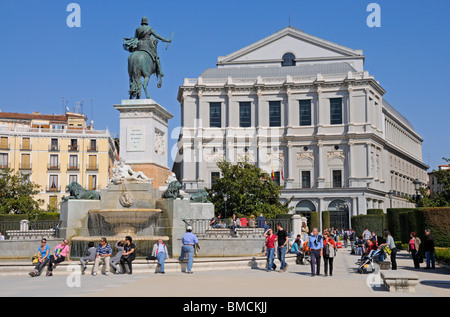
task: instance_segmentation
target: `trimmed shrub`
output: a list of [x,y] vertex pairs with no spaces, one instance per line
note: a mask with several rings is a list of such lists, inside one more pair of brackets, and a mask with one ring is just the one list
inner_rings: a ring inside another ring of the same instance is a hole
[[318,211],[315,211],[311,212],[311,223],[309,228],[310,232],[311,232],[313,228],[319,228],[320,224],[319,219],[319,213]]
[[388,208],[387,211],[387,228],[390,232],[395,241],[400,240],[401,240],[402,236],[402,230],[401,225],[400,214],[405,213],[412,212],[416,209],[412,208]]
[[450,207],[425,207],[416,209],[415,214],[416,228],[416,232],[419,236],[424,242],[424,230],[428,228],[434,236],[435,240],[435,245],[441,247],[450,247]]
[[435,248],[435,257],[438,262],[442,264],[449,265],[450,265],[450,248]]
[[384,215],[384,213],[383,209],[367,209],[367,215]]
[[352,227],[354,229],[357,236],[361,236],[366,227],[371,231],[374,231],[376,235],[380,238],[382,238],[383,231],[386,227],[386,216],[383,212],[383,214],[379,214],[361,215],[351,217]]
[[322,214],[322,227],[325,228],[330,228],[330,211],[323,211]]

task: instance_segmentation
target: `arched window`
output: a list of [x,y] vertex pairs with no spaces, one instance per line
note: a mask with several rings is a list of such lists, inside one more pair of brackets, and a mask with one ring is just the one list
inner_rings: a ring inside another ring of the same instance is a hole
[[295,55],[292,53],[285,53],[282,58],[283,60],[281,66],[295,66],[296,64],[295,59]]

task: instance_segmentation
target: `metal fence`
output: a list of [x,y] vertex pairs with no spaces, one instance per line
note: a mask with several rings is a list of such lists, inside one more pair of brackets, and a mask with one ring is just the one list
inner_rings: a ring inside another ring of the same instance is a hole
[[[39,230],[58,229],[60,224],[60,220],[41,220],[37,221],[30,221],[29,224],[29,230]],[[7,240],[9,238],[6,231],[13,230],[20,230],[20,222],[18,221],[0,221],[0,231]],[[58,237],[58,230],[56,230],[56,233]]]
[[[210,223],[212,219],[184,219],[186,226],[190,225],[194,229],[191,231],[197,235],[205,234],[208,229],[212,228],[212,225]],[[269,227],[273,229],[274,233],[278,232],[275,225],[280,224],[282,228],[288,232],[292,232],[292,219],[266,219],[266,223]],[[231,228],[231,219],[221,219],[221,223],[227,228]],[[247,226],[241,226],[241,228],[248,228],[248,224]]]

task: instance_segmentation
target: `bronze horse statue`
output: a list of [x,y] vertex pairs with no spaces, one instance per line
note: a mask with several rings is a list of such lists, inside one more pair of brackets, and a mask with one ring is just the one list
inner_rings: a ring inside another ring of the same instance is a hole
[[[147,88],[151,75],[155,74],[158,80],[157,88],[161,88],[162,82],[162,77],[159,69],[156,62],[153,59],[146,51],[140,50],[136,50],[129,55],[128,60],[128,70],[130,87],[129,88],[129,98],[131,99],[135,98],[140,100],[141,92],[141,85],[144,90],[147,99],[149,99]],[[143,81],[140,80],[143,76]]]

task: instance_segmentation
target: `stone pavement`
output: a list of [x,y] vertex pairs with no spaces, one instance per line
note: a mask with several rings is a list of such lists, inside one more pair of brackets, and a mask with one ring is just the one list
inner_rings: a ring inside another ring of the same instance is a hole
[[[95,276],[74,274],[56,274],[52,277],[41,276],[33,279],[26,274],[15,275],[12,273],[0,276],[0,297],[26,297],[43,296],[43,289],[47,298],[58,297],[183,297],[222,297],[227,298],[250,297],[254,298],[263,297],[444,297],[450,296],[450,269],[438,266],[435,270],[414,269],[412,261],[406,251],[401,251],[398,255],[398,270],[408,270],[418,275],[420,280],[415,293],[391,293],[379,284],[379,274],[357,274],[355,262],[360,258],[354,255],[350,255],[348,249],[340,249],[335,260],[333,277],[323,277],[323,263],[320,271],[322,276],[310,277],[310,265],[297,265],[291,261],[286,272],[267,272],[259,266],[235,268],[215,270],[214,266],[196,272],[196,260],[198,264],[201,259],[194,259],[193,274],[185,274],[180,271],[168,272],[164,275],[147,272],[138,272],[132,275],[100,275]],[[63,271],[64,267],[57,267],[55,271]],[[274,261],[279,267],[279,260]]]

